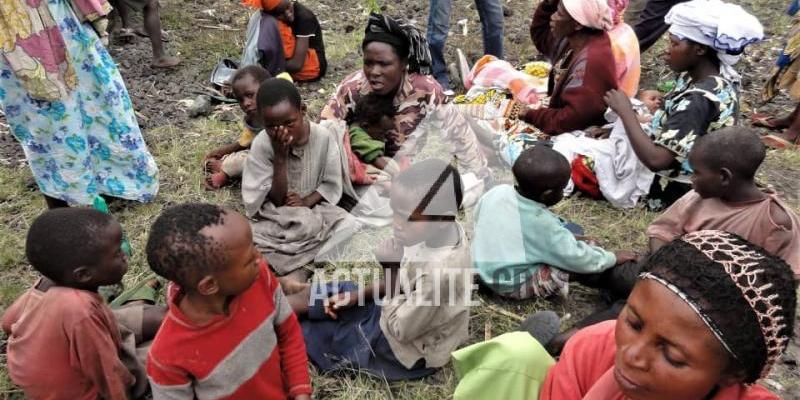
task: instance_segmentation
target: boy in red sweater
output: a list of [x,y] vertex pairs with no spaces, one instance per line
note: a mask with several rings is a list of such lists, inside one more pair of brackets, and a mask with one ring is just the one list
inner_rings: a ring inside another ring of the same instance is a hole
[[155,400],[183,398],[230,399],[309,399],[312,392],[307,366],[306,350],[299,324],[282,291],[276,277],[270,272],[267,263],[253,245],[251,230],[247,220],[238,213],[208,204],[185,204],[168,208],[153,224],[147,244],[147,257],[152,270],[173,282],[168,289],[168,313],[154,341],[148,357],[147,370]]

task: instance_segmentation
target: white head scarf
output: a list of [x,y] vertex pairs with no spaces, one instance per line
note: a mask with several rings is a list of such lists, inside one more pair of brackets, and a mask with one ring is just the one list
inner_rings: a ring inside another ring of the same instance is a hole
[[739,60],[744,49],[748,45],[762,40],[764,36],[763,27],[756,17],[750,14],[738,5],[729,4],[719,0],[693,0],[673,6],[666,16],[665,21],[670,27],[669,32],[682,40],[687,39],[710,47],[716,50],[720,63],[720,72],[723,77],[736,83],[742,79],[733,67]]

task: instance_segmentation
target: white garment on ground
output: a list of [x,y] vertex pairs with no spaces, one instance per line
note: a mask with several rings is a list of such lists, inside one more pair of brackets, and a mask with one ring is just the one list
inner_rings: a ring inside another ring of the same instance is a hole
[[[578,155],[590,156],[594,161],[594,170],[603,196],[616,207],[623,208],[634,208],[640,198],[648,194],[655,174],[641,163],[635,153],[629,141],[621,120],[609,110],[606,114],[606,119],[613,122],[611,133],[609,139],[595,139],[585,136],[583,131],[562,134],[553,138],[554,149],[563,155],[571,162]],[[571,194],[574,187],[571,180],[564,194]]]

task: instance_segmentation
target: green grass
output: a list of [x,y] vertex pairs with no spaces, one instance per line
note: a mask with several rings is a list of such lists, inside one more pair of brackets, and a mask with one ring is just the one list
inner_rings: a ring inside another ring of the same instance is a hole
[[[144,205],[116,202],[111,204],[111,211],[122,224],[134,250],[125,284],[130,286],[148,273],[143,250],[149,227],[162,210],[169,205],[193,201],[211,202],[242,210],[239,189],[208,192],[203,189],[201,165],[204,154],[217,146],[234,140],[239,132],[238,124],[218,121],[212,117],[193,120],[186,129],[167,124],[145,132],[148,144],[159,165],[161,186],[156,202]],[[0,174],[0,309],[4,309],[37,278],[24,257],[24,240],[29,224],[45,208],[40,194],[29,186],[33,179],[25,166],[16,168],[1,166]],[[163,13],[165,25],[171,30],[179,32],[179,39],[170,43],[170,48],[181,53],[189,70],[205,77],[219,58],[238,55],[242,44],[247,15],[234,5],[218,10],[218,14],[231,13],[235,18],[228,25],[242,29],[238,32],[197,29],[181,1],[168,0]],[[657,216],[640,208],[623,211],[612,208],[608,203],[575,197],[556,205],[555,212],[586,227],[588,235],[595,237],[608,249],[645,249],[644,229]],[[442,399],[451,397],[456,384],[453,369],[449,366],[423,381],[391,384],[356,374],[341,376],[314,376],[315,396],[322,399]],[[567,317],[565,327],[588,314],[599,301],[597,292],[573,284],[569,300],[509,302],[491,298],[482,300],[491,305],[472,308],[469,344],[484,340],[488,331],[494,337],[514,329],[519,322],[498,309],[521,317],[536,310],[552,309]],[[771,152],[759,178],[788,192],[790,204],[799,209],[800,152]],[[364,31],[358,26],[351,32],[333,31],[325,33],[327,55],[331,66],[353,61],[353,70],[360,65],[360,41]],[[312,116],[317,114],[344,74],[352,71],[341,71],[319,83],[302,87]],[[371,251],[380,238],[390,234],[388,229],[359,233],[343,251],[353,260],[371,259]],[[786,25],[785,17],[775,18],[776,11],[784,6],[783,1],[742,1],[774,26]],[[647,85],[656,81],[666,72],[656,52],[649,52],[643,61]],[[4,357],[0,361],[0,398],[22,397],[7,378]],[[527,23],[531,2],[527,0],[512,0],[516,10],[515,23]],[[531,46],[526,42],[507,50],[514,59],[532,58]],[[374,261],[363,263],[339,263],[325,268],[377,267]],[[460,35],[453,35],[451,43],[469,39],[460,46],[480,45],[479,36],[462,39]],[[477,17],[473,9],[469,15],[454,15],[452,19]],[[471,213],[467,213],[462,219],[468,227]],[[434,138],[429,145],[434,147],[443,145]],[[392,10],[396,8],[393,3],[380,1]]]

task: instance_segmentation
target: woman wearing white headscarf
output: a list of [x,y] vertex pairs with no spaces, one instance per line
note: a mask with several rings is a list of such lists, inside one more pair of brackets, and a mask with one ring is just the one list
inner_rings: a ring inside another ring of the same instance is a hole
[[645,166],[658,173],[650,191],[650,208],[660,209],[671,204],[691,189],[690,177],[693,172],[687,161],[688,154],[697,138],[711,131],[734,125],[738,117],[739,100],[737,89],[740,77],[734,68],[746,46],[763,39],[763,28],[757,19],[739,6],[716,0],[694,0],[674,6],[665,19],[670,26],[670,43],[668,47],[668,61],[671,69],[679,74],[675,88],[665,97],[662,108],[655,113],[652,124],[647,131],[640,126],[627,95],[617,90],[610,90],[605,97],[609,107],[621,117],[635,153]]

